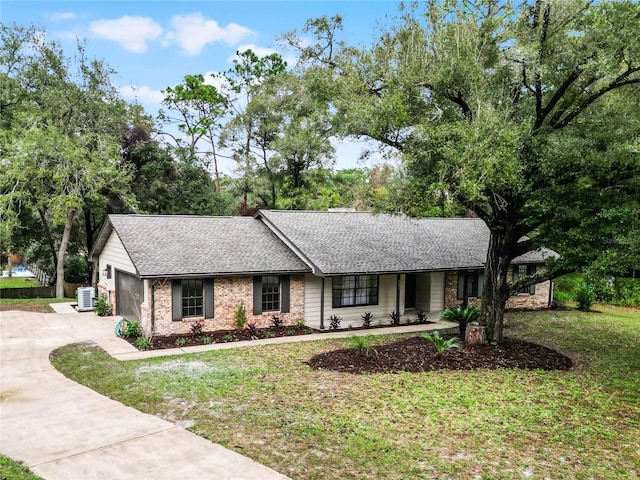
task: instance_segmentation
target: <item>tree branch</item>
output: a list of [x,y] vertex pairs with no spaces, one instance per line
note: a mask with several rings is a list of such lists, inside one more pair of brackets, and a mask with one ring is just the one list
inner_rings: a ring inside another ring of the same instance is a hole
[[640,71],[640,67],[636,67],[628,69],[607,85],[587,98],[572,111],[562,119],[555,122],[550,125],[553,129],[560,129],[566,126],[575,118],[580,114],[591,104],[610,91],[629,85],[636,84],[640,84],[640,78],[637,78],[626,80],[632,74]]
[[509,294],[512,295],[516,294],[521,289],[540,283],[551,280],[566,274],[571,273],[576,270],[563,267],[555,270],[547,270],[541,273],[531,276],[524,277],[515,282],[509,283]]

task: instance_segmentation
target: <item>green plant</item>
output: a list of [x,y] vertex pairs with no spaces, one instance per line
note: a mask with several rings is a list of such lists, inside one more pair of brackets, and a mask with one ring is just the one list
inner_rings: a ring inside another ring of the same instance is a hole
[[264,337],[267,338],[271,338],[275,337],[275,333],[271,331],[267,330],[265,331],[264,332]]
[[456,336],[446,340],[440,336],[439,331],[434,331],[433,334],[425,333],[421,334],[421,337],[426,339],[433,344],[439,357],[440,357],[447,351],[453,348],[461,349],[461,347]]
[[329,318],[329,329],[336,330],[340,327],[341,320],[342,320],[340,316],[335,315],[331,315]]
[[314,332],[315,331],[311,328],[306,328],[304,331],[305,334],[313,334]]
[[388,316],[390,317],[391,321],[391,326],[399,326],[401,317],[400,313],[394,310]]
[[123,338],[128,338],[139,337],[143,335],[142,327],[141,329],[138,321],[130,321],[123,317],[117,324],[115,330],[117,336]]
[[242,302],[237,308],[235,312],[235,325],[236,329],[241,330],[244,328],[247,322],[246,308]]
[[456,322],[459,326],[459,333],[461,338],[464,338],[465,334],[466,326],[477,319],[481,313],[477,307],[471,305],[464,308],[460,306],[452,309],[450,308],[443,311],[440,316],[441,320]]
[[136,339],[135,344],[135,345],[138,349],[143,350],[150,348],[153,346],[152,342],[144,337],[141,336]]
[[372,324],[373,316],[374,315],[370,312],[365,312],[362,316],[361,314],[362,322],[362,326],[366,328],[370,328]]
[[296,322],[296,327],[301,329],[305,327],[305,320],[303,319],[298,319]]
[[106,316],[110,315],[112,310],[112,306],[108,303],[106,294],[102,294],[96,299],[94,307],[94,312],[99,316]]
[[358,356],[369,355],[371,351],[377,354],[376,350],[372,348],[372,344],[373,336],[369,335],[364,336],[353,336],[348,338],[348,343],[353,347],[355,351]]
[[234,339],[233,335],[229,334],[225,334],[223,337],[223,340],[225,343],[232,342]]
[[177,338],[175,343],[176,343],[177,346],[183,346],[187,344],[186,338],[182,337],[178,337],[180,338]]
[[208,336],[205,336],[201,338],[201,342],[206,345],[211,344],[212,342],[212,338]]
[[589,286],[583,285],[577,290],[576,294],[577,308],[583,311],[589,311],[595,300],[595,296],[593,292]]

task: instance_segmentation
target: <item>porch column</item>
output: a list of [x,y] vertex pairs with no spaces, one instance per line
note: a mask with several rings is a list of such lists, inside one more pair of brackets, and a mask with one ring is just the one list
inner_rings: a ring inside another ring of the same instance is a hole
[[401,278],[401,274],[397,274],[396,283],[397,283],[396,287],[396,308],[395,310],[398,315],[400,315],[400,294]]
[[324,331],[324,308],[325,286],[325,278],[321,276],[321,282],[320,303],[320,329]]

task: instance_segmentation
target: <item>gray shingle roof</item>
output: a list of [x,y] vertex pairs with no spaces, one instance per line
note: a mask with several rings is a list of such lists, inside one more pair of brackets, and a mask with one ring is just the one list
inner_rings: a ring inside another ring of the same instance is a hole
[[[482,220],[465,218],[442,218],[412,219],[400,216],[378,215],[365,212],[261,211],[258,215],[288,244],[293,246],[319,274],[332,275],[367,273],[382,273],[482,268],[485,262],[490,232]],[[514,263],[540,263],[553,252],[547,250],[529,253],[515,260]]]
[[[141,277],[270,273],[292,273],[309,271],[308,267],[261,222],[249,217],[156,216],[150,215],[110,215],[108,221],[122,242]],[[107,239],[103,238],[98,254]]]

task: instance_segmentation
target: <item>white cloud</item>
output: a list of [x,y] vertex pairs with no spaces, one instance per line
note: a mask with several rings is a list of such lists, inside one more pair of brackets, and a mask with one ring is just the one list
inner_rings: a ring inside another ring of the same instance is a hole
[[230,23],[224,27],[220,27],[218,23],[214,20],[207,19],[200,13],[181,15],[173,16],[170,22],[172,29],[164,38],[167,43],[178,43],[186,53],[190,55],[198,55],[206,45],[216,42],[223,42],[229,45],[234,45],[238,43],[249,36],[255,34],[252,30],[234,23]]
[[165,94],[159,90],[154,90],[146,86],[140,86],[132,85],[130,86],[122,86],[118,88],[119,91],[124,98],[134,100],[146,105],[153,104],[159,104],[165,99]]
[[138,17],[124,16],[115,20],[107,20],[105,19],[91,22],[90,27],[91,32],[99,37],[115,41],[121,44],[127,50],[137,53],[141,53],[146,51],[148,47],[147,42],[158,38],[162,35],[163,31],[162,27],[150,18],[146,17]]
[[49,15],[50,20],[54,21],[55,22],[69,20],[77,19],[78,17],[77,13],[71,12],[58,12],[60,13],[56,13]]

